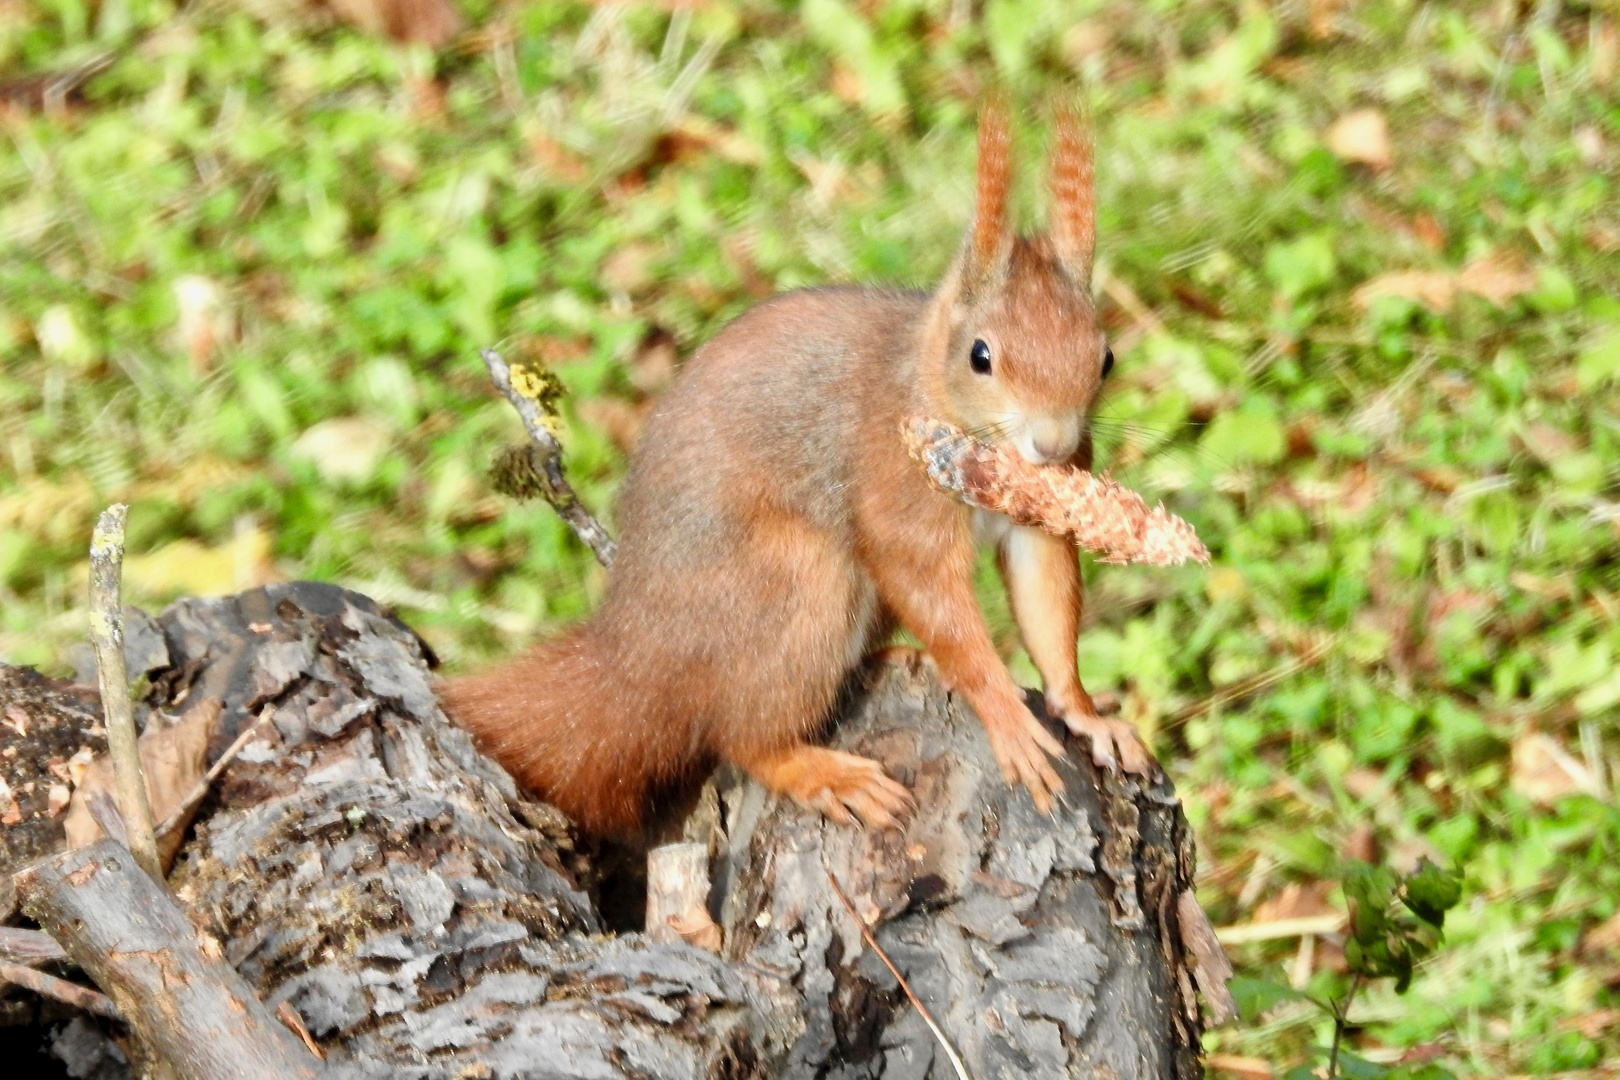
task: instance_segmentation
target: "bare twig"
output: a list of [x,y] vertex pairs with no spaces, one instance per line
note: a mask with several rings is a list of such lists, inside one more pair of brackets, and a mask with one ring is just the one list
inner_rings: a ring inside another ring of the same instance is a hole
[[315,1041],[302,1019],[289,1001],[283,1000],[277,1006],[275,1015],[284,1025],[301,1039],[308,1050],[319,1060],[325,1061],[325,1053]]
[[122,1019],[121,1014],[109,998],[95,990],[32,969],[23,965],[0,961],[0,983],[10,983],[43,996],[49,997],[92,1013],[114,1019]]
[[1345,929],[1346,917],[1341,912],[1321,915],[1303,916],[1260,923],[1237,924],[1216,928],[1214,934],[1217,941],[1223,945],[1236,945],[1306,936],[1318,936],[1340,932]]
[[[271,711],[268,706],[255,721],[247,726],[221,755],[178,805],[157,828],[157,835],[161,837],[167,836],[177,828],[182,827],[195,807],[205,798],[213,783],[241,751],[263,727],[271,716]],[[216,716],[222,705],[215,704]]]
[[100,515],[90,547],[90,630],[97,661],[110,756],[114,766],[119,809],[129,834],[129,847],[137,862],[157,883],[164,880],[155,842],[152,814],[142,774],[124,655],[120,581],[128,506],[116,503]]
[[524,364],[510,366],[494,349],[483,349],[480,354],[496,386],[518,413],[530,438],[529,461],[544,497],[604,567],[610,567],[616,552],[616,542],[578,499],[562,470],[560,445],[547,426],[547,410],[541,398],[546,384],[543,374]]
[[1339,1058],[1344,1032],[1349,1025],[1348,1016],[1349,1009],[1360,987],[1362,978],[1359,973],[1353,977],[1350,987],[1343,1000],[1333,1002],[1332,1012],[1334,1019],[1334,1031],[1327,1071],[1328,1080],[1337,1080],[1339,1073]]
[[952,1064],[960,1080],[971,1080],[965,1065],[950,1043],[945,1034],[871,933],[829,868],[826,873],[837,897],[855,922],[862,937],[895,978],[908,999],[929,1028]]
[[30,966],[66,961],[66,952],[48,935],[39,931],[8,927],[0,927],[0,962],[18,963]]

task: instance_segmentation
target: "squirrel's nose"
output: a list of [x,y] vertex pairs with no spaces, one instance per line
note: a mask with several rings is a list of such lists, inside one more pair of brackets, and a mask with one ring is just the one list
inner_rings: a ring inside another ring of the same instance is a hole
[[1050,464],[1066,461],[1073,456],[1078,447],[1080,439],[1080,423],[1074,418],[1031,417],[1027,420],[1024,438],[1019,440],[1019,448],[1023,456],[1033,464]]

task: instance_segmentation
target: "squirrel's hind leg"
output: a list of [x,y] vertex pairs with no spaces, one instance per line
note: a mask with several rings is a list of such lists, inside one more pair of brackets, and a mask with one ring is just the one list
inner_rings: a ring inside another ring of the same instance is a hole
[[726,625],[737,636],[724,651],[743,660],[728,673],[711,732],[712,749],[769,788],[844,824],[858,818],[874,829],[899,825],[912,806],[911,794],[872,759],[807,744],[824,726],[850,670],[860,663],[884,625],[874,587],[846,550],[807,522],[775,515],[755,522],[749,546],[734,553],[725,581],[737,611],[749,616]]

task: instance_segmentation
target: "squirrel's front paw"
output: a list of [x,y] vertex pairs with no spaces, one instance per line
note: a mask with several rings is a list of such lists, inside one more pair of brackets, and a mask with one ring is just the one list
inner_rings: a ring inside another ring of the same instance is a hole
[[1133,775],[1149,776],[1155,768],[1154,760],[1133,724],[1127,721],[1102,717],[1089,710],[1064,709],[1059,714],[1071,733],[1087,737],[1091,741],[1093,762],[1100,768],[1116,768]]
[[985,725],[991,748],[1005,780],[1011,785],[1020,783],[1028,789],[1036,809],[1046,816],[1051,813],[1053,796],[1064,791],[1064,786],[1048,756],[1060,757],[1064,755],[1063,747],[1040,723],[1028,709],[1019,704],[1016,713],[1009,709],[1009,716],[999,721],[987,721]]

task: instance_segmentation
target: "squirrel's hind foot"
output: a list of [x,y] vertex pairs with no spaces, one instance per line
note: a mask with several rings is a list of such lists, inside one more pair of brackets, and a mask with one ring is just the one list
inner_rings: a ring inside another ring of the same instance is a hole
[[911,791],[888,776],[878,762],[860,756],[819,747],[798,746],[764,761],[750,764],[748,770],[770,790],[788,796],[801,805],[819,811],[838,823],[854,825],[858,817],[869,829],[899,828],[915,807]]

